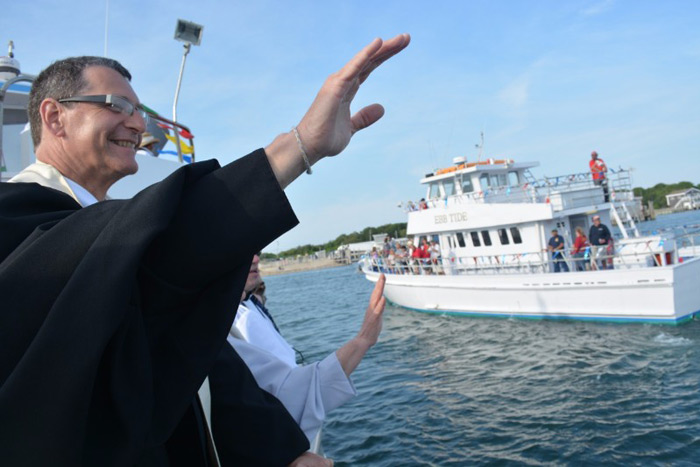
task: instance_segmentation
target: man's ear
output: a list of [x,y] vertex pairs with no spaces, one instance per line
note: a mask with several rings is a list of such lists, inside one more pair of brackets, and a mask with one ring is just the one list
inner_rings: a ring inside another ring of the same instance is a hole
[[42,132],[46,131],[57,137],[62,137],[65,133],[63,118],[65,110],[57,100],[51,98],[47,98],[42,101],[39,109],[43,127]]

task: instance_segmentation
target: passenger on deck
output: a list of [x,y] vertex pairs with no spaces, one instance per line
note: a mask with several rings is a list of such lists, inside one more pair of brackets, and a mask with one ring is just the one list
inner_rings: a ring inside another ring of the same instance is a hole
[[595,270],[600,269],[607,269],[607,257],[609,253],[608,248],[612,241],[612,237],[610,231],[607,226],[601,223],[600,216],[597,215],[593,217],[593,224],[590,228],[589,233],[589,239],[591,246],[591,268]]
[[409,254],[405,245],[399,245],[396,254],[396,261],[397,269],[399,274],[408,274],[408,266]]
[[370,254],[369,254],[372,266],[372,270],[376,272],[379,272],[379,266],[381,263],[380,259],[380,255],[376,247],[372,247]]
[[588,240],[581,227],[576,227],[575,232],[576,235],[572,251],[572,257],[574,261],[576,271],[581,271],[588,270],[590,267],[588,263],[585,259],[586,251],[590,252],[590,247]]
[[432,274],[432,266],[430,260],[430,246],[426,238],[424,236],[421,240],[421,245],[419,249],[420,260],[424,273],[428,274]]
[[419,209],[422,210],[428,209],[428,206],[426,200],[423,198],[422,197],[419,203]]
[[370,348],[377,342],[382,326],[382,316],[386,301],[382,296],[385,278],[381,275],[371,295],[360,330],[356,336],[320,362],[297,365],[295,350],[283,337],[268,309],[249,293],[256,288],[261,281],[258,267],[259,257],[255,254],[245,285],[246,294],[240,304],[232,327],[227,340],[249,367],[260,387],[277,397],[284,405],[311,442],[316,436],[328,412],[347,402],[357,394],[350,376]]
[[548,245],[548,249],[551,253],[555,274],[561,271],[565,272],[569,272],[568,266],[564,257],[565,245],[563,237],[559,235],[557,229],[552,229],[552,236],[549,240]]
[[429,252],[430,256],[430,262],[432,263],[433,267],[437,273],[441,273],[441,261],[440,263],[441,255],[440,247],[435,240],[430,242]]
[[407,246],[409,257],[409,263],[411,266],[411,272],[414,274],[420,274],[420,249],[409,239]]
[[395,251],[394,249],[390,249],[388,254],[386,257],[386,261],[388,272],[394,274],[396,273],[396,258]]
[[386,258],[389,254],[392,247],[391,246],[391,237],[387,235],[384,239],[383,246],[383,256]]
[[609,202],[608,184],[607,175],[608,170],[604,161],[598,157],[598,152],[594,151],[591,154],[591,159],[589,162],[589,166],[594,184],[602,187],[604,192],[604,201]]

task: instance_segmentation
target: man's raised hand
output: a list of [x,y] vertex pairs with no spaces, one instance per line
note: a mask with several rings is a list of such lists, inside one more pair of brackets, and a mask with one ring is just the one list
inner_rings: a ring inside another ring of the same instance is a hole
[[373,104],[363,108],[351,116],[350,105],[360,86],[375,69],[388,59],[400,52],[410,43],[409,34],[401,34],[387,41],[377,38],[362,50],[339,71],[330,75],[324,84],[298,127],[301,138],[313,163],[323,157],[337,155],[346,147],[354,133],[371,125],[383,116],[384,108],[379,104]]
[[379,104],[374,104],[364,107],[351,116],[350,105],[360,86],[374,70],[384,62],[404,49],[410,43],[410,35],[401,34],[387,41],[376,39],[363,49],[340,70],[329,76],[301,121],[297,126],[298,136],[291,132],[280,135],[264,149],[279,185],[284,188],[308,168],[302,153],[306,155],[311,166],[323,157],[338,155],[347,145],[354,133],[373,124],[383,116],[384,108]]

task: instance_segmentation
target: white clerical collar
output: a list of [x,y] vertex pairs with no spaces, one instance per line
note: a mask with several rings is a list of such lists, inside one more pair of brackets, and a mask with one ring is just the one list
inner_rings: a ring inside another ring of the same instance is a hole
[[82,207],[86,207],[98,202],[95,196],[94,196],[87,190],[77,183],[67,177],[63,176],[69,185],[75,196],[77,200]]

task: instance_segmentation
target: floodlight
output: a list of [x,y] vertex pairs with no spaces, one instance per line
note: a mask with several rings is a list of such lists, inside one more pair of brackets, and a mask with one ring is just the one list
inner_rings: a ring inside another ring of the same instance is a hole
[[176,40],[191,44],[196,46],[200,46],[203,30],[203,26],[189,21],[178,19],[176,26],[174,37]]

